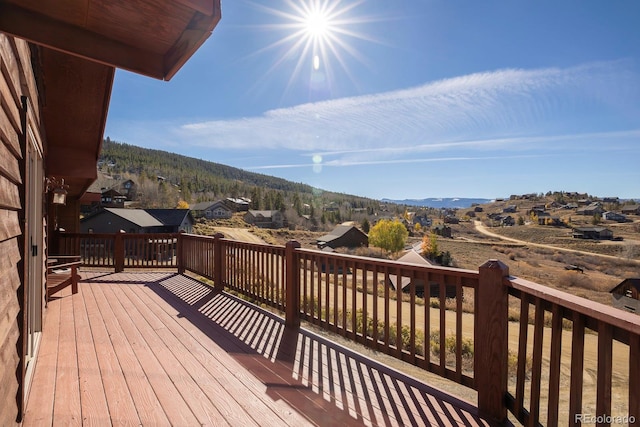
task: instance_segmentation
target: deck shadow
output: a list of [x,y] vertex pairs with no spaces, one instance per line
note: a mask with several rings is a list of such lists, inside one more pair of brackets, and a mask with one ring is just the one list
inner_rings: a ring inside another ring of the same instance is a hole
[[225,292],[221,292],[191,277],[175,274],[118,273],[82,280],[91,284],[114,283],[146,286],[160,297],[182,317],[187,319],[218,346],[237,361],[266,387],[268,396],[274,400],[282,400],[301,415],[316,425],[457,425],[462,426],[493,425],[477,415],[476,407],[394,369],[303,328],[294,329],[286,328],[281,317]]

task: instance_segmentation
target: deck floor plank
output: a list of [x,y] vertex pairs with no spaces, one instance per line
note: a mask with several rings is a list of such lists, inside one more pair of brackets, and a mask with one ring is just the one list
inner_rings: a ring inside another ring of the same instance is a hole
[[[154,329],[152,325],[148,323],[142,311],[148,312],[148,308],[134,304],[136,296],[131,294],[140,286],[109,287],[109,291],[113,294],[113,298],[121,303],[123,316],[128,316],[136,327],[140,336],[135,338],[146,341],[146,347],[141,349],[154,355],[168,376],[180,393],[181,397],[197,419],[200,425],[210,425],[219,426],[228,425],[228,421],[216,407],[211,399],[217,397],[215,388],[211,387],[211,383],[205,379],[201,378],[203,368],[200,363],[193,360],[185,350],[180,340],[176,338],[166,325]],[[246,419],[238,417],[237,421],[245,423]],[[199,385],[197,380],[201,380]]]
[[490,425],[477,416],[475,407],[305,329],[286,329],[281,318],[187,276],[163,272],[100,273],[84,271],[79,293],[74,295],[63,291],[49,305],[42,344],[24,423],[25,427],[56,424],[119,425],[255,425],[265,426],[344,425],[390,426],[401,425],[450,425],[461,426]]
[[[242,401],[242,405],[251,405],[252,415],[259,417],[259,422],[268,421],[270,416],[263,417],[263,412],[273,410],[277,411],[279,419],[273,420],[277,426],[284,424],[295,426],[308,424],[307,418],[302,417],[281,401],[278,401],[267,395],[268,387],[247,371],[246,367],[235,358],[229,358],[229,352],[238,353],[246,353],[243,349],[235,343],[230,342],[218,336],[215,342],[211,340],[212,334],[220,335],[220,331],[216,331],[214,326],[206,322],[202,322],[192,319],[188,319],[184,312],[165,305],[166,314],[173,317],[191,334],[193,339],[202,346],[202,350],[193,344],[193,340],[189,342],[189,351],[204,358],[208,355],[214,358],[207,365],[208,369],[213,369],[218,378],[217,379],[229,393]],[[253,394],[252,398],[247,399],[246,392]],[[234,378],[230,382],[228,378]],[[262,401],[262,405],[257,404]]]
[[[78,294],[82,296],[92,336],[99,367],[99,373],[107,402],[112,425],[140,425],[141,421],[123,371],[110,338],[93,292],[85,284],[81,284],[83,291]],[[169,421],[163,415],[162,408],[158,405],[157,419],[165,422]]]
[[74,306],[74,317],[77,353],[78,372],[82,418],[82,423],[96,426],[103,425],[108,425],[110,422],[110,415],[106,397],[100,373],[100,369],[93,338],[89,324],[87,309],[83,298],[72,298]]
[[34,376],[29,396],[29,404],[26,409],[25,416],[33,421],[35,425],[43,426],[52,425],[52,418],[56,385],[57,365],[59,343],[60,323],[60,304],[50,304],[46,310],[42,335],[47,339],[41,339],[35,374],[39,376],[40,381],[36,382]]
[[[161,425],[170,421],[168,413],[173,409],[173,400],[177,393],[170,393],[175,390],[163,371],[153,364],[153,360],[138,359],[129,341],[125,335],[121,325],[117,320],[109,302],[106,298],[101,287],[97,286],[84,286],[93,293],[101,315],[101,321],[103,322],[117,360],[117,366],[113,366],[114,370],[120,369],[123,375],[135,406],[136,411],[142,425]],[[160,382],[155,385],[163,390],[163,394],[157,394],[151,383],[153,381]]]
[[74,315],[73,298],[60,298],[60,333],[58,341],[59,348],[58,353],[56,375],[56,398],[54,402],[54,419],[53,426],[66,426],[81,425],[82,421],[81,417],[82,415],[80,397],[79,377],[77,355]]
[[[163,318],[157,317],[157,309],[154,301],[146,299],[142,289],[134,289],[130,287],[123,290],[127,301],[126,308],[128,313],[136,313],[132,318],[155,353],[161,352],[166,355],[161,362],[171,378],[180,373],[182,378],[175,378],[174,382],[178,384],[183,383],[182,396],[203,425],[259,425],[244,411],[238,411],[238,407],[233,397],[225,393],[221,393],[220,385],[208,371],[201,360],[196,357],[185,344],[190,337],[187,332],[175,324],[175,320],[167,317]],[[162,324],[161,328],[152,329],[154,325]]]
[[[233,305],[225,304],[226,309],[240,314],[238,316],[218,311],[217,320],[221,327],[226,328],[233,338],[218,334],[217,342],[224,342],[234,353],[243,352],[242,363],[245,369],[257,376],[264,382],[270,385],[273,394],[293,406],[306,408],[304,412],[306,416],[316,420],[332,420],[334,423],[348,425],[354,422],[360,424],[357,420],[339,411],[335,412],[335,405],[328,403],[318,392],[318,382],[313,383],[311,387],[301,387],[300,383],[293,378],[291,363],[283,362],[273,357],[275,347],[283,330],[283,325],[272,320],[269,327],[278,333],[268,333],[265,338],[267,342],[264,355],[256,354],[256,350],[239,342],[235,334],[239,332],[247,318],[246,305],[237,302]],[[212,325],[211,321],[207,321],[205,327]],[[219,295],[218,299],[227,298]],[[295,350],[287,350],[292,353]]]
[[[113,297],[106,286],[93,288],[97,298],[101,298],[108,303],[103,306],[105,310],[105,321],[125,373],[130,369],[131,375],[127,376],[127,381],[139,411],[143,408],[149,408],[148,403],[155,403],[155,397],[159,401],[160,405],[169,421],[173,425],[197,425],[199,422],[182,397],[174,382],[164,369],[158,359],[159,355],[151,350],[126,312],[122,308],[119,301]],[[155,415],[148,410],[144,411],[151,417]],[[143,418],[142,423],[146,424]]]

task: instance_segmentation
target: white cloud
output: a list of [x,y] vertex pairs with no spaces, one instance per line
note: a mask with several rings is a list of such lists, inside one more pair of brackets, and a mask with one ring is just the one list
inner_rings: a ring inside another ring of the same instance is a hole
[[228,150],[281,149],[307,153],[321,152],[338,163],[370,162],[402,156],[408,153],[441,151],[459,148],[483,150],[494,148],[521,148],[531,144],[558,143],[576,136],[548,138],[549,131],[557,135],[590,133],[576,126],[574,117],[577,110],[596,111],[604,108],[604,115],[630,104],[637,106],[638,78],[621,62],[608,62],[563,69],[555,68],[531,70],[508,69],[441,80],[416,87],[392,92],[334,100],[269,111],[258,117],[208,121],[185,124],[173,130],[175,138],[186,145]]

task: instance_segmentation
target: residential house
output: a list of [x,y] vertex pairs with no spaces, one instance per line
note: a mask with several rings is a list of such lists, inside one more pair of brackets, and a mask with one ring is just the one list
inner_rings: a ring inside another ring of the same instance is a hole
[[244,198],[227,198],[223,201],[227,206],[235,212],[245,212],[249,211],[250,204],[251,200]]
[[[0,314],[0,379],[0,426],[20,424],[29,395],[30,383],[38,359],[39,340],[46,333],[44,297],[47,254],[56,254],[49,240],[56,226],[71,232],[80,231],[80,200],[96,178],[98,161],[116,67],[162,80],[169,80],[210,35],[221,17],[219,1],[119,0],[67,3],[49,0],[36,1],[14,0],[0,2],[0,197],[0,296]],[[54,206],[52,195],[66,192],[64,204]]]
[[192,214],[194,218],[219,219],[227,219],[231,218],[234,212],[227,204],[220,200],[221,201],[209,201],[201,202],[191,206]]
[[184,232],[189,233],[193,232],[194,219],[189,209],[145,209],[145,211],[157,219],[162,223],[162,228],[161,232],[172,233]]
[[421,227],[430,227],[432,223],[431,219],[428,218],[428,215],[426,210],[417,210],[412,217],[412,221],[413,225],[420,224]]
[[636,204],[632,205],[626,205],[622,206],[621,210],[622,214],[629,215],[640,215],[640,204]]
[[617,308],[640,314],[640,278],[628,278],[613,288],[610,292],[612,296],[612,305]]
[[546,215],[539,215],[538,218],[538,225],[560,226],[561,226],[565,225],[561,218],[553,216],[547,213],[544,214]]
[[604,227],[581,227],[573,229],[573,237],[576,238],[586,239],[601,240],[613,239],[613,231]]
[[449,224],[457,224],[461,221],[456,216],[450,215],[448,215],[444,217],[443,222]]
[[504,226],[513,226],[516,224],[516,220],[511,216],[509,215],[501,218],[501,225]]
[[[410,292],[412,281],[414,284],[414,291],[416,296],[421,298],[425,297],[425,281],[421,278],[413,278],[403,276],[398,277],[397,275],[389,274],[387,285],[394,291],[400,287],[401,291],[406,293]],[[432,264],[415,250],[411,249],[396,261],[406,264],[410,264],[424,266],[431,266]],[[434,298],[439,298],[440,292],[440,288],[439,284],[431,283],[429,288],[430,292],[429,297]],[[446,298],[456,298],[456,286],[446,286],[445,291]]]
[[604,212],[604,210],[597,201],[593,203],[581,207],[576,210],[576,214],[579,215],[589,216],[602,215]]
[[111,188],[111,189],[104,190],[101,194],[101,205],[105,207],[118,208],[123,208],[124,204],[128,197],[120,193],[116,189]]
[[615,212],[607,211],[602,214],[602,219],[610,221],[614,221],[622,223],[627,221],[627,217],[623,214],[622,214]]
[[504,207],[502,211],[504,213],[516,213],[517,211],[517,206],[515,205],[509,205],[505,207]]
[[137,191],[137,185],[132,179],[128,179],[120,183],[119,183],[117,188],[119,192],[125,196],[127,201],[131,201],[135,198]]
[[104,208],[98,212],[81,220],[81,232],[108,233],[126,232],[129,233],[176,233],[182,231],[187,232],[191,232],[194,221],[188,209],[135,209],[113,208]]
[[80,211],[81,215],[86,216],[91,214],[98,210],[102,204],[102,196],[99,190],[93,190],[90,187],[81,197],[79,202],[80,204]]
[[435,234],[440,236],[443,237],[451,238],[452,236],[452,231],[451,227],[448,226],[443,224],[436,224],[432,229],[432,230]]
[[244,220],[248,223],[256,226],[260,228],[273,228],[271,229],[283,228],[285,225],[285,218],[282,212],[275,210],[249,210],[244,216]]
[[339,247],[353,248],[362,247],[368,247],[368,236],[362,231],[356,227],[351,225],[339,225],[329,233],[317,239],[316,243],[319,248],[329,247],[335,249]]

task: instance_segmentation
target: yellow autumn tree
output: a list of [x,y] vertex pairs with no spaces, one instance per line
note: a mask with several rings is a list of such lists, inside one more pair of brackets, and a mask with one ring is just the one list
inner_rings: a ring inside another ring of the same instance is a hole
[[368,236],[370,245],[376,246],[393,253],[399,251],[404,248],[408,236],[408,232],[405,226],[398,220],[390,220],[384,219],[379,221],[376,225],[371,228]]

